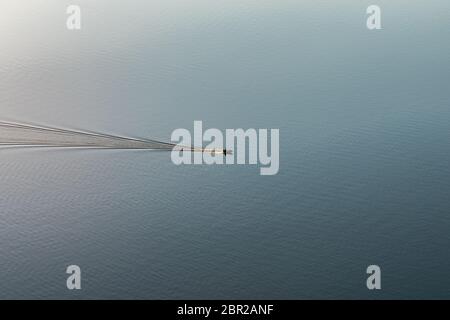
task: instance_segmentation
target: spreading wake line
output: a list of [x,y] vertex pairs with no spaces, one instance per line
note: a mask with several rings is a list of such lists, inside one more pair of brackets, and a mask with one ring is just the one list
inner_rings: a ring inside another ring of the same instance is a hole
[[181,146],[171,143],[148,139],[125,137],[94,132],[80,131],[72,130],[43,126],[0,121],[0,146],[19,146],[42,147],[91,148],[120,149],[136,149],[159,150],[171,150],[208,152],[227,153],[226,150],[207,149]]
[[100,133],[88,132],[49,127],[6,122],[0,122],[0,145],[7,146],[62,147],[97,148],[128,149],[143,149],[166,150],[172,150],[176,145],[172,143],[168,143],[154,140],[124,137]]

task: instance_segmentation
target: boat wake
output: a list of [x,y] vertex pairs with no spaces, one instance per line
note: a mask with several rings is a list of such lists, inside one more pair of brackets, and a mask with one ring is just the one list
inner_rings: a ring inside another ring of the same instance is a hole
[[124,149],[172,150],[176,145],[172,143],[168,143],[155,140],[117,136],[94,132],[72,130],[42,126],[0,121],[0,146],[19,146],[42,147],[91,148]]

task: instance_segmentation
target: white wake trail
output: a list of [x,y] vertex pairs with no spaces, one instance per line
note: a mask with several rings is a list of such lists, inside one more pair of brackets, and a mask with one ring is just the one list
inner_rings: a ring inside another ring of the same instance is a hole
[[131,138],[100,133],[78,131],[65,129],[8,122],[4,122],[0,121],[0,146],[7,146],[62,147],[97,148],[128,149],[142,149],[165,150],[172,150],[176,144],[163,142],[155,140]]

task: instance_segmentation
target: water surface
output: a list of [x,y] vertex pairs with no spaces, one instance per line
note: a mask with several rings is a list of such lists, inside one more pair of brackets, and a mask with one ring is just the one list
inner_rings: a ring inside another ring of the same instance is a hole
[[[0,27],[3,44],[0,53],[0,119],[167,141],[175,128],[192,128],[194,120],[203,120],[206,127],[227,128],[280,128],[280,170],[277,176],[260,176],[257,166],[174,166],[169,153],[125,150],[56,150],[52,148],[1,148],[0,155],[0,298],[193,298],[266,298],[449,298],[450,192],[450,91],[450,5],[448,1],[381,1],[383,30],[369,31],[365,26],[365,10],[370,1],[130,1],[81,1],[83,30],[72,32],[65,29],[67,0],[29,1],[3,0],[0,5]],[[372,292],[365,287],[367,265],[378,264],[382,270],[382,291]],[[82,291],[67,291],[65,268],[72,263],[82,268]]]

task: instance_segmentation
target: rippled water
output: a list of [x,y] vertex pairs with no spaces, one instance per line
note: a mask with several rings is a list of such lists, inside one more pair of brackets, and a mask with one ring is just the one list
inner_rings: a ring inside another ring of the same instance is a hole
[[163,150],[168,151],[172,150],[175,145],[170,143],[152,140],[110,135],[102,133],[89,131],[82,131],[25,124],[6,122],[0,122],[0,146],[4,146],[17,147],[21,146],[26,147],[43,147],[66,148],[98,148],[121,149],[134,149]]
[[[82,31],[65,30],[65,10],[70,1],[51,0],[40,2],[4,0],[0,4],[0,28],[4,45],[0,51],[0,120],[11,120],[167,141],[175,128],[192,128],[193,120],[203,120],[206,127],[229,128],[280,128],[280,173],[275,176],[260,176],[257,166],[174,166],[169,153],[125,150],[57,150],[50,148],[0,148],[0,298],[448,298],[450,261],[450,166],[450,96],[448,88],[450,81],[450,4],[446,1],[381,1],[383,30],[367,31],[364,12],[370,1],[155,1],[79,1],[82,9]],[[72,263],[82,268],[82,291],[67,291],[65,268]],[[366,290],[366,266],[378,263],[382,271],[382,291]]]

